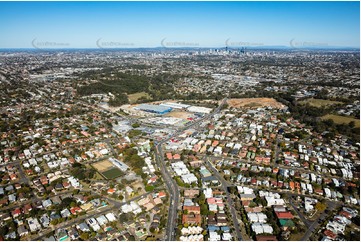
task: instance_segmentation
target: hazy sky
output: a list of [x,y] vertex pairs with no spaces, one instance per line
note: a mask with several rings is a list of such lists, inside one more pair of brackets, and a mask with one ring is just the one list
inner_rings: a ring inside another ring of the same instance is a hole
[[30,48],[34,45],[59,48],[63,47],[70,48],[124,47],[159,47],[163,45],[176,47],[187,46],[213,47],[259,45],[293,45],[359,47],[360,37],[359,15],[360,7],[359,2],[0,2],[0,48]]

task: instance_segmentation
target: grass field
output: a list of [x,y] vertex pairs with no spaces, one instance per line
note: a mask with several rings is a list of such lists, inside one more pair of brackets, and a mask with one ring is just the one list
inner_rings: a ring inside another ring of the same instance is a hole
[[332,105],[338,104],[342,104],[342,102],[327,100],[320,99],[316,99],[310,98],[311,99],[307,99],[300,102],[302,104],[307,104],[307,103],[311,106],[318,107],[322,107]]
[[337,124],[347,124],[351,122],[352,121],[354,121],[356,127],[360,127],[360,121],[361,120],[350,117],[341,116],[339,115],[328,114],[322,117],[323,120],[331,119],[332,120]]
[[112,168],[109,170],[105,171],[101,173],[106,179],[114,179],[124,174],[118,169],[116,168]]
[[96,170],[95,175],[93,178],[95,180],[101,180],[105,178],[99,173],[99,170],[95,169],[96,168],[91,165],[91,164],[87,164],[85,165],[87,169],[94,169]]
[[137,92],[139,93],[129,94],[128,93],[128,98],[130,103],[132,104],[136,102],[139,98],[143,97],[150,98],[149,94],[145,92]]

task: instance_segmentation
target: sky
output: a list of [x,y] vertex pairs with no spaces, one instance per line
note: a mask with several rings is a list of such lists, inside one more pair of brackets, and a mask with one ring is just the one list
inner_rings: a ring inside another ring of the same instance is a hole
[[328,47],[332,46],[345,47],[360,47],[360,2],[354,2],[0,2],[0,48],[96,48],[163,47],[192,47],[259,46]]

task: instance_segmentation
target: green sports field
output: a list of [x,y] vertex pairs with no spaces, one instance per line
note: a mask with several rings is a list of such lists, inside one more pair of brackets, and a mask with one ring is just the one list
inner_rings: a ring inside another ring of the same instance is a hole
[[360,120],[352,117],[348,117],[339,115],[328,114],[322,117],[323,120],[331,119],[332,120],[337,124],[347,124],[351,122],[352,121],[354,121],[356,127],[360,127]]
[[311,106],[318,107],[318,108],[326,106],[338,104],[342,104],[342,102],[327,100],[319,99],[309,98],[311,99],[307,99],[300,102],[302,104],[307,104],[307,103]]
[[102,175],[107,179],[114,179],[121,176],[122,175],[124,174],[118,169],[116,168],[112,168],[106,171],[102,172]]

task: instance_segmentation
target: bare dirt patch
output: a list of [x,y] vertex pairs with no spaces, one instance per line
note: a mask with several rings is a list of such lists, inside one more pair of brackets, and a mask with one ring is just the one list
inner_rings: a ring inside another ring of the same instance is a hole
[[143,193],[145,192],[143,183],[141,182],[135,182],[137,183],[133,183],[132,186],[135,191],[139,191],[139,193]]
[[100,161],[93,164],[91,165],[100,172],[103,172],[108,170],[113,167],[113,165],[110,161],[106,160],[102,161]]
[[169,113],[164,116],[171,117],[185,119],[186,119],[191,116],[191,114],[187,112],[181,111],[173,111]]
[[231,107],[239,108],[242,107],[251,107],[249,108],[256,107],[267,107],[269,106],[275,108],[284,108],[285,106],[274,99],[272,98],[242,98],[240,99],[231,99],[227,100],[228,105]]

